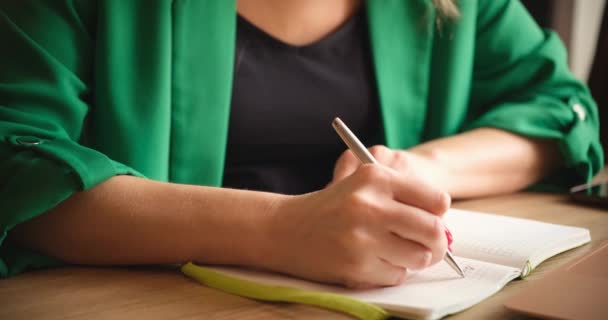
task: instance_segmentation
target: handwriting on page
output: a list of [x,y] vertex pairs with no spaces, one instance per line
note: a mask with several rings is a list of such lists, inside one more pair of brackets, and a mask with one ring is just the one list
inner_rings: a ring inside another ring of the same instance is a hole
[[[425,306],[431,308],[438,307],[450,303],[465,303],[478,296],[480,292],[487,292],[501,287],[520,273],[518,269],[467,259],[457,258],[465,273],[465,278],[459,277],[446,263],[441,262],[434,266],[414,274],[400,286],[359,291],[348,295],[374,303],[395,304],[417,306]],[[458,297],[454,298],[454,292],[458,292]]]
[[412,273],[404,283],[398,286],[359,290],[355,290],[342,287],[330,286],[282,276],[277,274],[272,274],[248,270],[240,270],[232,268],[218,268],[224,273],[239,278],[272,285],[283,286],[323,292],[330,292],[345,295],[381,306],[430,310],[439,310],[447,306],[463,308],[491,294],[519,275],[519,269],[464,258],[456,257],[459,264],[463,267],[466,277],[461,278],[443,261],[427,269]]
[[406,280],[405,285],[419,283],[437,282],[444,281],[458,281],[462,282],[468,279],[478,279],[483,278],[485,269],[472,263],[468,260],[457,258],[457,261],[460,263],[466,278],[462,278],[443,262],[442,262],[428,269],[414,273]]
[[466,276],[470,275],[472,273],[476,270],[473,266],[467,265],[463,268],[463,271],[465,275]]

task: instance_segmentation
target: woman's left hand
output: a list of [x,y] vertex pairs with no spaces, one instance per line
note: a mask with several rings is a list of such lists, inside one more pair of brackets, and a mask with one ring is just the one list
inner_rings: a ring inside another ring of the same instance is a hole
[[[422,179],[445,190],[445,182],[440,177],[445,176],[442,168],[433,161],[432,157],[419,154],[414,152],[402,150],[394,150],[382,145],[376,145],[367,149],[380,164],[393,169],[407,176],[414,176]],[[330,185],[349,176],[362,164],[350,150],[346,150],[337,160],[334,169],[333,178]]]

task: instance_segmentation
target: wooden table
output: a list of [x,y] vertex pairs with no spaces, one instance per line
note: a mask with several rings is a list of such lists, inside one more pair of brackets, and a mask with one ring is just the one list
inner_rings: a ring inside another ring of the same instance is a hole
[[[0,319],[204,319],[353,319],[344,315],[330,311],[299,305],[262,303],[223,293],[203,286],[181,275],[176,269],[155,267],[143,268],[83,268],[71,267],[26,273],[16,277],[0,281]],[[544,261],[527,279],[512,282],[498,293],[475,306],[448,319],[506,319],[521,318],[502,307],[503,302],[528,282],[532,282],[569,261],[588,252],[603,241],[608,240],[608,210],[584,207],[573,204],[564,196],[543,194],[521,193],[510,195],[456,203],[454,207],[527,218],[562,224],[590,228],[592,237],[592,243]]]

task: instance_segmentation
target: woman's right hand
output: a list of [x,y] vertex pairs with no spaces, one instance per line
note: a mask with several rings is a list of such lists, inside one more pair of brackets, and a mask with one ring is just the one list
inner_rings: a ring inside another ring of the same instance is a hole
[[450,199],[447,194],[412,175],[408,175],[380,165],[363,165],[350,176],[320,191],[299,196],[287,197],[277,201],[270,211],[265,228],[265,243],[261,252],[259,265],[265,268],[316,281],[345,285],[349,287],[365,287],[397,285],[405,279],[408,270],[424,268],[441,260],[445,255],[447,243],[441,216],[450,207]]

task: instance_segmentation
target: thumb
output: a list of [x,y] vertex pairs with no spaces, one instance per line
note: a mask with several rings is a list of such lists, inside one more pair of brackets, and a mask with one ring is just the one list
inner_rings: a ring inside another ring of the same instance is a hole
[[340,181],[354,173],[361,164],[359,160],[356,157],[350,150],[346,150],[338,159],[334,167],[333,176],[332,180],[329,185],[331,185],[336,182]]

